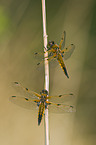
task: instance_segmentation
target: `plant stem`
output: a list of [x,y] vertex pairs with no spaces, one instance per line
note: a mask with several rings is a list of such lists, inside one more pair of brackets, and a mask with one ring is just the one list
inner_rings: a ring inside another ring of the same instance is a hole
[[[45,4],[45,0],[42,0],[42,9],[43,23],[43,31],[44,45],[44,53],[45,51],[44,55],[45,61],[44,60],[45,64],[45,86],[44,87],[48,92],[49,94],[49,66],[47,58],[48,54],[48,52],[46,52],[47,48],[47,37],[48,37],[46,33],[46,11]],[[48,109],[46,109],[45,112],[44,117],[44,121],[45,135],[45,145],[49,145],[49,130],[48,115]]]

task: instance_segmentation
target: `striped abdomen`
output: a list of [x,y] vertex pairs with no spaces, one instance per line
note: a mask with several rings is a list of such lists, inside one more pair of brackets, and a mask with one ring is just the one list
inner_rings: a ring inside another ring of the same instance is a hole
[[60,65],[64,72],[67,77],[68,78],[69,78],[66,67],[65,65],[62,57],[61,54],[58,54],[57,59]]
[[41,121],[42,120],[45,108],[45,106],[44,102],[41,102],[39,106],[38,119],[38,125],[40,125]]

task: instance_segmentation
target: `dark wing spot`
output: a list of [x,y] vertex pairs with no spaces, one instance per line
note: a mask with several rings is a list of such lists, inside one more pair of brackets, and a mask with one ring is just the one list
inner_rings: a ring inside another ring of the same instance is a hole
[[17,96],[12,96],[12,98],[15,98]]
[[59,95],[60,98],[62,95]]
[[69,107],[73,108],[75,107],[71,106]]
[[71,92],[70,95],[73,95]]
[[49,102],[46,104],[50,105],[53,104]]
[[70,44],[73,45],[75,44]]
[[24,88],[27,90],[28,92],[28,88]]
[[36,100],[33,102],[38,103],[38,99],[36,102]]
[[66,50],[68,49],[67,47]]
[[57,104],[57,106],[60,106],[62,104]]
[[37,65],[40,65],[40,63],[37,63]]
[[34,53],[36,55],[39,53],[36,53],[38,52]]
[[26,98],[24,99],[28,101],[30,99]]
[[20,84],[18,82],[14,82],[16,84]]

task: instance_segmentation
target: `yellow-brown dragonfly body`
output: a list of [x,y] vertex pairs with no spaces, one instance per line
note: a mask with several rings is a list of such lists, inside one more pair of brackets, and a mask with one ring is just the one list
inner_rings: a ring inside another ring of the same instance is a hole
[[47,50],[49,53],[49,60],[54,59],[52,58],[57,58],[58,61],[63,71],[67,77],[68,78],[69,78],[65,64],[63,58],[66,59],[68,59],[71,55],[72,54],[75,47],[74,44],[72,44],[68,47],[62,50],[61,48],[63,45],[63,49],[65,45],[65,40],[66,32],[64,31],[62,38],[59,45],[58,45],[53,41],[49,41],[48,46],[48,50]]
[[[16,82],[15,83],[14,81],[13,86],[18,89],[19,92],[20,90],[20,94],[23,93],[22,95],[24,96],[12,96],[10,97],[10,101],[24,108],[30,109],[32,110],[36,110],[38,107],[38,125],[40,125],[42,119],[44,114],[45,109],[47,109],[51,112],[61,113],[68,112],[75,112],[75,110],[74,106],[70,105],[67,105],[62,103],[64,99],[64,97],[69,97],[73,95],[74,94],[68,94],[56,96],[48,96],[48,91],[46,90],[41,90],[43,91],[39,94],[35,92],[31,91],[27,88],[24,88],[20,83]],[[60,101],[61,99],[61,103],[57,103],[59,99]]]
[[[57,44],[53,41],[49,41],[47,50],[46,50],[48,53],[48,58],[47,58],[49,61],[55,58],[56,59],[58,60],[59,64],[61,67],[64,73],[67,77],[68,79],[69,77],[69,75],[68,75],[64,60],[66,60],[70,57],[73,52],[75,48],[75,46],[76,45],[72,44],[67,47],[65,48],[64,49],[65,45],[66,32],[64,31],[62,38],[58,46],[58,44]],[[37,63],[37,65],[40,65],[41,63],[42,62],[45,60],[43,58],[41,62]],[[37,51],[35,54],[35,57],[38,53]]]

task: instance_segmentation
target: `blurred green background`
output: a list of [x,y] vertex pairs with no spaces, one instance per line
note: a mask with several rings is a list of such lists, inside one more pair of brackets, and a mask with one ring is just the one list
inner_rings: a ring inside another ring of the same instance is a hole
[[[75,96],[75,103],[77,111],[76,113],[72,113],[61,115],[53,114],[49,114],[50,132],[50,145],[89,145],[96,144],[96,104],[95,106],[96,98],[96,0],[46,0],[47,10],[47,27],[48,39],[53,40],[59,43],[63,32],[65,30],[67,34],[66,42],[66,46],[72,43],[76,46],[75,50],[71,57],[65,62],[68,70],[69,75],[70,79],[67,79],[59,65],[50,67],[50,95],[60,94],[73,92]],[[42,16],[41,1],[37,0],[33,1],[34,0],[0,0],[0,144],[5,145],[38,145],[44,145],[44,119],[42,122],[40,127],[38,127],[37,122],[37,115],[32,111],[27,110],[19,107],[9,102],[9,98],[11,95],[15,95],[12,87],[11,86],[11,82],[17,81],[23,84],[23,86],[30,88],[30,89],[39,93],[43,89],[44,83],[44,72],[43,67],[37,70],[34,66],[35,63],[34,52],[43,52],[43,45],[42,22]]]

